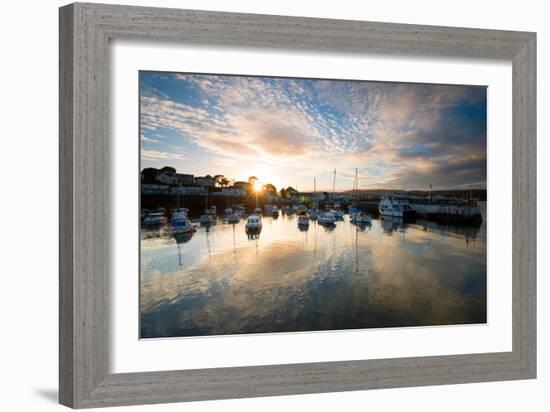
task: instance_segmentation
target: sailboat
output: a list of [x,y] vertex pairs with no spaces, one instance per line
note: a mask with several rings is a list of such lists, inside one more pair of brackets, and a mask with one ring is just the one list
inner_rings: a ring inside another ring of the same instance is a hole
[[316,180],[314,177],[314,183],[313,202],[312,207],[309,212],[309,219],[312,220],[317,220],[318,216],[318,204],[316,196]]
[[355,174],[353,190],[353,204],[349,207],[350,215],[350,221],[357,225],[369,224],[372,222],[372,218],[365,213],[364,211],[360,211],[356,204],[356,198],[359,184],[358,177],[358,168],[355,169]]
[[212,223],[213,221],[212,215],[211,214],[209,209],[208,211],[208,189],[209,188],[205,187],[206,191],[205,200],[205,212],[204,214],[200,216],[199,220],[201,224],[207,225]]
[[335,197],[335,192],[336,172],[336,168],[334,169],[333,182],[333,208],[332,212],[337,220],[343,220],[344,215],[344,211],[340,208],[340,203],[334,201]]

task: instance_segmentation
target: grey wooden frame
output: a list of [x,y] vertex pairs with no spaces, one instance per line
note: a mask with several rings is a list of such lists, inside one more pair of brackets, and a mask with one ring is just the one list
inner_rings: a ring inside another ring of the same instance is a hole
[[[382,388],[536,378],[536,33],[290,17],[76,3],[60,8],[60,309],[59,313],[60,403],[76,408],[297,394]],[[109,373],[108,319],[108,215],[109,137],[109,40],[120,38],[268,48],[365,53],[413,54],[440,57],[490,58],[510,60],[513,66],[513,347],[510,352],[245,367],[116,374]]]

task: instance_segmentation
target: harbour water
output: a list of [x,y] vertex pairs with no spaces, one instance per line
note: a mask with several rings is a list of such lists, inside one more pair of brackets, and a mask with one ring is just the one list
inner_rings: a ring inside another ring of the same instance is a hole
[[331,229],[312,221],[307,231],[298,228],[296,215],[263,218],[263,228],[258,236],[247,236],[243,220],[236,224],[228,224],[218,217],[217,222],[208,228],[199,226],[194,235],[175,238],[169,233],[157,230],[141,230],[140,326],[142,338],[351,329],[481,323],[486,323],[486,226],[485,203],[479,202],[484,218],[480,227],[444,226],[424,219],[406,223],[396,218],[373,219],[372,224],[360,228],[350,223],[348,214]]

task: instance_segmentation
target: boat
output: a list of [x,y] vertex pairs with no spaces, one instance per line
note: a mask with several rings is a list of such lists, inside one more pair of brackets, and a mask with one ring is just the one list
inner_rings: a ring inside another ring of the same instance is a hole
[[379,204],[379,209],[380,215],[385,216],[395,217],[402,218],[411,218],[416,216],[416,212],[410,205],[408,199],[401,197],[393,195],[388,195],[386,194],[381,196]]
[[239,214],[235,213],[232,213],[226,216],[227,223],[237,223],[240,221],[240,217]]
[[274,205],[265,205],[264,208],[264,215],[269,216],[276,218],[279,216],[279,209]]
[[204,213],[206,214],[201,215],[199,219],[199,222],[202,224],[211,224],[213,221],[213,216],[208,213]]
[[334,215],[337,220],[343,220],[344,216],[344,211],[338,207],[334,210],[331,211]]
[[351,215],[351,219],[350,219],[352,223],[360,225],[361,224],[369,224],[372,222],[372,218],[362,211],[355,213]]
[[481,224],[483,219],[480,208],[478,206],[476,201],[472,199],[459,199],[442,196],[429,197],[429,199],[415,198],[409,198],[410,207],[415,210],[417,215],[446,223],[472,223]]
[[352,191],[352,197],[353,201],[351,205],[348,206],[348,212],[351,218],[355,214],[360,212],[360,210],[357,206],[356,201],[357,196],[357,192],[359,188],[358,169],[356,167],[355,172],[354,183]]
[[261,208],[259,207],[257,207],[255,208],[253,213],[257,215],[261,214]]
[[304,227],[308,227],[309,225],[309,217],[307,213],[308,212],[302,211],[300,213],[299,211],[297,222],[298,226]]
[[246,231],[261,230],[262,226],[261,216],[257,214],[253,214],[248,217],[245,226]]
[[189,220],[186,213],[182,212],[177,212],[172,215],[171,224],[172,234],[179,234],[190,233],[195,231],[195,227]]
[[231,215],[232,213],[233,215],[233,209],[231,208],[226,208],[224,211],[224,215],[227,216]]
[[246,210],[244,206],[238,206],[235,210],[235,212],[238,216],[242,218],[246,217]]
[[212,205],[208,208],[207,213],[213,216],[216,216],[217,210],[216,206],[214,205]]
[[311,208],[309,212],[309,219],[312,220],[317,220],[318,216],[318,210],[315,208]]
[[325,212],[321,214],[318,218],[318,222],[321,224],[328,225],[334,225],[336,221],[336,217],[335,217],[334,213],[330,212]]
[[158,211],[158,210],[150,213],[146,216],[145,217],[143,221],[143,225],[148,226],[163,226],[167,223],[167,219],[164,211]]

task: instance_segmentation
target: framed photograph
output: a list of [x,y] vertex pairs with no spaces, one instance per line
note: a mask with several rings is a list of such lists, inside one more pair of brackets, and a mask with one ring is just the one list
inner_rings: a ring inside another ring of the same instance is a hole
[[60,8],[60,403],[75,408],[265,396],[536,378],[536,35],[532,33],[77,3]]

